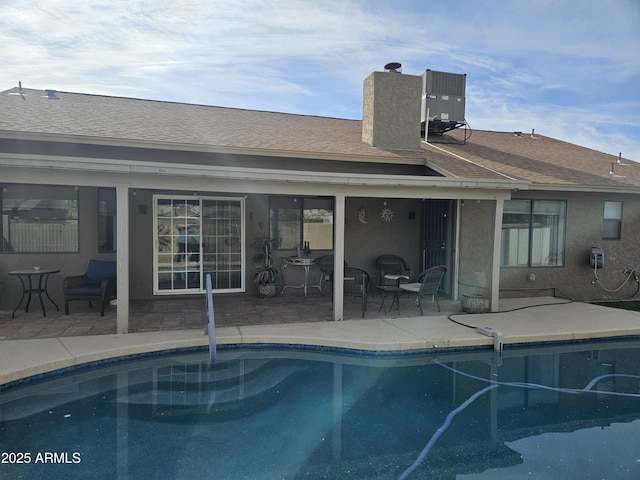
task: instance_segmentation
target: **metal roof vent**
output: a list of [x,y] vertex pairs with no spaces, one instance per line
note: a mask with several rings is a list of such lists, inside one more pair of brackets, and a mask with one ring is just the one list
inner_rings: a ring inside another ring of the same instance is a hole
[[48,99],[58,100],[60,98],[56,96],[56,90],[48,89],[46,89],[45,92],[47,96]]
[[386,72],[402,73],[402,67],[401,63],[397,62],[390,62],[385,65],[384,68]]

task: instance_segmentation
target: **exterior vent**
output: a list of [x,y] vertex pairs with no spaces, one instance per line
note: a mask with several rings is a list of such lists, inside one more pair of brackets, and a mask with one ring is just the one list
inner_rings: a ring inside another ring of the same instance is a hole
[[466,125],[465,116],[465,104],[466,74],[459,74],[435,71],[427,69],[421,76],[423,81],[421,112],[421,119],[424,131],[427,127],[430,134],[440,134]]

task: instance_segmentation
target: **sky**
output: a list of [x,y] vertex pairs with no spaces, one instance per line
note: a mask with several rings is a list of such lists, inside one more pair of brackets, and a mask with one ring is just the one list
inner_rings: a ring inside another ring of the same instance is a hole
[[382,71],[388,62],[401,62],[403,74],[419,75],[427,69],[466,74],[466,120],[471,130],[530,131],[640,162],[640,0],[458,0],[451,2],[430,0],[0,0],[0,92],[22,83],[23,87],[353,119],[362,119],[362,82],[372,71]]

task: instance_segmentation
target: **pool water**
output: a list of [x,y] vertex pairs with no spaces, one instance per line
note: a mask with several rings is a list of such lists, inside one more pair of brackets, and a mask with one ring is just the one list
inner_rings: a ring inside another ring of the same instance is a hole
[[507,349],[501,355],[485,350],[416,355],[371,355],[278,348],[219,350],[217,363],[211,365],[206,352],[173,353],[83,369],[0,390],[0,478],[51,479],[389,479],[519,479],[631,479],[640,477],[640,342],[618,342]]

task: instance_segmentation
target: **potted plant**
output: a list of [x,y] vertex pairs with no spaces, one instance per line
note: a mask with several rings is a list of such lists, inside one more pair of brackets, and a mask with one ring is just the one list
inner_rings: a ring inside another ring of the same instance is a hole
[[276,293],[276,284],[279,272],[277,267],[274,262],[273,255],[273,247],[275,240],[264,236],[257,236],[254,242],[257,252],[254,259],[254,264],[258,267],[255,275],[254,282],[257,286],[258,295],[261,297],[273,297]]

